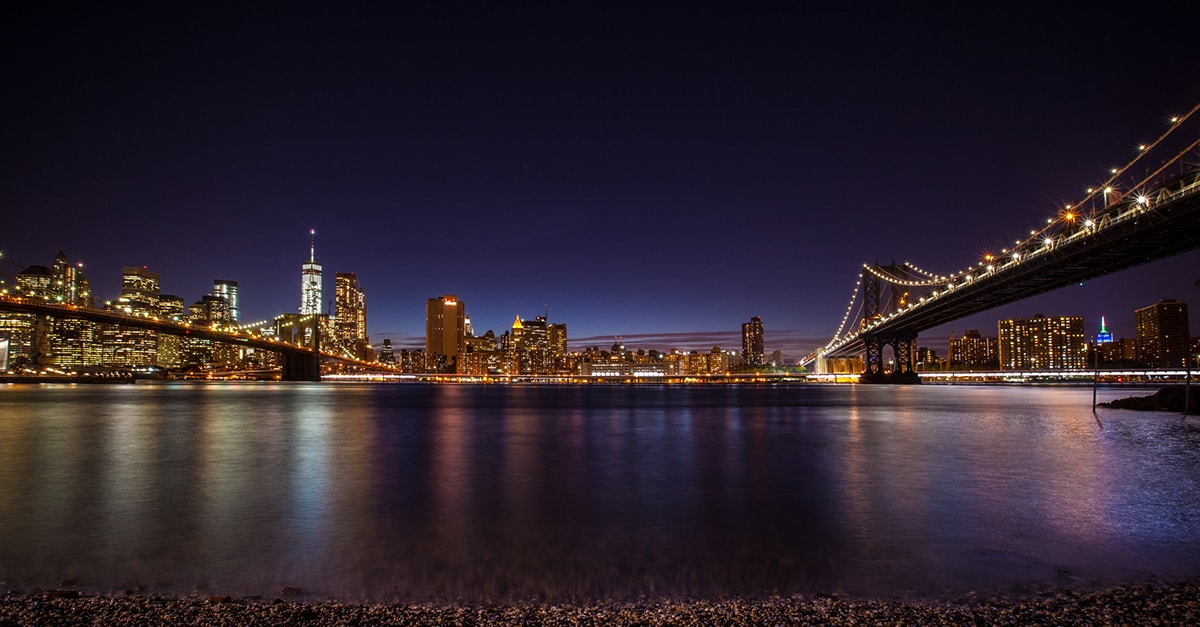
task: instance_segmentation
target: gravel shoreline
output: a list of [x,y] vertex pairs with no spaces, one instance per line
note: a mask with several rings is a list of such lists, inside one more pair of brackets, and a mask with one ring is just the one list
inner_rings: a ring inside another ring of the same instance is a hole
[[953,601],[913,602],[843,598],[829,595],[709,600],[540,604],[459,605],[455,604],[381,604],[271,600],[255,598],[143,596],[85,596],[73,590],[49,590],[34,594],[7,594],[0,603],[0,627],[35,625],[189,625],[204,626],[247,625],[519,625],[523,626],[798,625],[1173,625],[1200,624],[1200,579],[1177,582],[1152,582],[1094,590],[1060,589],[1022,596],[977,598],[969,596]]

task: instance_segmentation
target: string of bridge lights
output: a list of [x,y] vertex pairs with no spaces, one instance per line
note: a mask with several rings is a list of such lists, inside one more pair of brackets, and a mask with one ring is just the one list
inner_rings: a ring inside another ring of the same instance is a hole
[[[988,272],[995,271],[994,261],[1004,256],[1010,257],[1013,262],[1019,262],[1023,256],[1020,248],[1025,247],[1036,241],[1047,248],[1053,247],[1058,241],[1050,231],[1068,225],[1073,225],[1078,217],[1078,210],[1102,195],[1108,208],[1108,195],[1117,191],[1117,180],[1194,115],[1200,108],[1200,102],[1184,115],[1170,117],[1168,128],[1150,144],[1138,144],[1136,155],[1124,166],[1111,168],[1103,186],[1086,188],[1084,197],[1077,203],[1065,205],[1063,212],[1046,219],[1046,225],[1039,230],[1030,230],[1030,236],[1023,240],[1015,240],[1013,249],[1003,248],[1001,257],[986,253],[983,261],[951,275],[939,275],[920,268],[907,261],[902,262],[904,266],[931,279],[927,281],[916,281],[895,277],[865,262],[862,267],[876,277],[895,285],[907,287],[929,287],[945,285],[946,291],[953,290],[959,278],[970,281],[976,278],[973,272],[981,268]],[[862,285],[861,273],[844,316],[832,339],[826,346],[827,350],[856,338],[860,332],[849,333],[844,339],[841,335],[846,328]],[[1199,138],[1173,158],[1165,163],[1129,189],[1135,190],[1147,184],[1168,167],[1176,163],[1181,156],[1200,145]],[[1100,227],[1100,222],[1091,217],[1082,218],[1081,224],[1086,231],[1094,231]],[[1134,202],[1143,212],[1150,203],[1150,198],[1143,194],[1134,196]],[[934,298],[940,295],[940,290],[935,290],[929,297]],[[903,310],[910,309],[918,305],[909,303]],[[925,303],[927,298],[921,297],[918,304]]]
[[875,276],[895,285],[910,287],[926,287],[936,285],[940,285],[945,279],[945,277],[933,277],[934,280],[928,281],[914,281],[895,277],[890,274],[883,272],[877,267],[864,263],[862,267]]
[[836,341],[843,331],[853,309],[857,299],[857,295],[862,285],[862,276],[860,272],[849,303],[840,325],[834,335],[834,341]]
[[944,281],[946,277],[937,275],[934,273],[930,272],[918,267],[910,262],[906,260],[902,262],[904,266],[918,273],[930,278],[936,278]]

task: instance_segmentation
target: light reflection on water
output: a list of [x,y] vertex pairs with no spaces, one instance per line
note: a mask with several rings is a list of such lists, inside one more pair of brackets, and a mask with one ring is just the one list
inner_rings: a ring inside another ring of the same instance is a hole
[[1098,583],[1200,575],[1200,427],[1171,415],[1104,410],[1101,425],[1090,413],[1090,391],[1070,388],[806,386],[593,386],[571,387],[188,383],[126,386],[6,386],[0,390],[0,583],[9,588],[56,587],[65,579],[102,592],[140,586],[150,592],[276,595],[282,586],[299,586],[314,596],[377,600],[617,598],[849,592],[870,595],[936,595],[1054,583]]

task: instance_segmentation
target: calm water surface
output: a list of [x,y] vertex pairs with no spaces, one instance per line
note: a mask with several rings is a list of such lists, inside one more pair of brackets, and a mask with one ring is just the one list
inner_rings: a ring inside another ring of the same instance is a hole
[[0,580],[6,588],[56,587],[69,579],[85,590],[114,591],[140,585],[147,593],[260,594],[271,599],[284,586],[298,586],[313,597],[355,600],[543,600],[818,593],[933,596],[1051,584],[1100,583],[1200,575],[1200,430],[1196,418],[1107,410],[1091,415],[1091,389],[948,386],[458,386],[442,385],[160,383],[110,386],[0,386]]

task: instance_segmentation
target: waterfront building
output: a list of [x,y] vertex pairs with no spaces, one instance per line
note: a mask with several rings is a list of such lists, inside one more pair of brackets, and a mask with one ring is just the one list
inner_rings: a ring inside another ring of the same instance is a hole
[[438,362],[435,364],[427,363],[425,367],[435,366],[440,368],[436,371],[454,372],[458,354],[465,351],[465,304],[458,300],[457,295],[446,294],[441,297],[428,299],[426,306],[426,345],[427,361]]
[[967,329],[961,338],[956,338],[952,330],[950,337],[947,356],[945,364],[948,370],[981,369],[979,370],[996,369],[999,365],[999,356],[997,338],[988,338],[982,337],[979,329]]
[[765,365],[764,332],[762,321],[759,316],[753,316],[748,323],[742,323],[742,341],[743,347],[742,352],[744,365],[751,367],[759,367]]
[[709,354],[699,351],[690,351],[686,353],[684,365],[684,374],[689,375],[705,375],[709,374]]
[[228,314],[229,321],[233,324],[238,324],[240,319],[239,310],[238,285],[237,281],[215,279],[212,295],[225,300],[227,304]]
[[708,374],[727,374],[730,370],[730,361],[728,353],[717,346],[713,346],[708,356]]
[[[185,337],[161,333],[157,335],[157,365],[167,368],[180,368],[182,364]],[[186,318],[184,299],[174,295],[159,295],[159,318],[174,322],[183,322]]]
[[310,259],[302,264],[301,283],[301,302],[299,311],[303,315],[319,315],[322,311],[322,266],[317,260],[315,254],[315,229],[311,229],[310,234]]
[[1138,361],[1151,368],[1182,368],[1188,365],[1190,337],[1187,303],[1164,299],[1162,301],[1135,311],[1135,339]]
[[418,349],[413,350],[401,349],[399,361],[399,367],[403,373],[414,374],[420,374],[427,373],[429,369],[427,362],[427,355],[425,351]]
[[486,352],[499,350],[499,345],[493,330],[490,329],[481,336],[469,335],[465,335],[464,340],[466,352]]
[[[50,347],[51,359],[55,365],[68,368],[75,368],[100,365],[102,358],[100,325],[87,320],[49,317],[47,321],[48,343]],[[59,251],[51,270],[51,283],[49,287],[49,301],[87,307],[92,301],[89,282],[81,264],[69,264],[64,251]]]
[[[99,364],[101,359],[98,325],[87,321],[26,314],[0,314],[0,330],[7,334],[9,341],[9,360],[14,365],[56,365],[74,367]],[[88,280],[81,264],[69,264],[64,251],[59,251],[51,267],[37,265],[29,267],[14,276],[15,284],[4,292],[30,299],[40,299],[52,303],[85,306],[93,302]]]
[[506,354],[498,350],[470,350],[460,355],[460,361],[458,365],[458,373],[477,376],[503,374]]
[[547,342],[549,354],[549,364],[550,372],[560,374],[566,374],[574,371],[571,365],[567,348],[568,339],[567,332],[567,327],[565,323],[547,323]]
[[[103,346],[102,357],[104,365],[119,366],[157,365],[157,335],[155,331],[110,325],[103,325],[102,336]],[[122,294],[116,302],[107,305],[111,308],[126,315],[142,317],[157,317],[159,313],[160,279],[158,274],[143,267],[123,267],[122,272]]]
[[939,359],[935,350],[927,347],[921,347],[917,349],[915,356],[915,368],[920,371],[940,371],[944,364],[943,360]]
[[354,272],[335,272],[334,333],[337,344],[341,350],[359,359],[368,360],[372,358],[366,327],[366,313],[365,294]]
[[100,325],[86,320],[67,318],[48,318],[49,343],[53,362],[57,367],[74,368],[101,365],[103,357],[101,342],[103,336],[99,331]]
[[1087,367],[1087,344],[1085,337],[1083,318],[1079,316],[1046,317],[1039,314],[1033,318],[1002,320],[998,322],[998,351],[1001,370],[1039,370],[1082,369]]
[[566,325],[549,324],[545,316],[538,316],[531,320],[522,320],[518,315],[514,321],[511,331],[509,351],[515,353],[516,372],[523,374],[551,374],[557,371],[556,360],[562,360],[566,355]]

